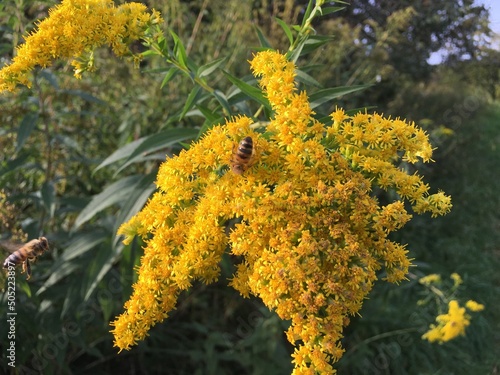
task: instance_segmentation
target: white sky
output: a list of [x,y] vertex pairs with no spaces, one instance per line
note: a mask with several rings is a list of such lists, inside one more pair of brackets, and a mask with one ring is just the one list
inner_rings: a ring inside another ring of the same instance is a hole
[[[478,4],[483,4],[490,12],[489,18],[490,22],[490,27],[497,35],[496,40],[497,42],[494,41],[493,46],[500,46],[500,0],[476,0],[475,2]],[[430,64],[439,64],[442,60],[442,51],[438,51],[430,55],[432,56],[428,60]]]
[[476,0],[476,3],[485,5],[486,8],[489,9],[490,13],[490,28],[498,34],[500,34],[500,1],[498,0]]

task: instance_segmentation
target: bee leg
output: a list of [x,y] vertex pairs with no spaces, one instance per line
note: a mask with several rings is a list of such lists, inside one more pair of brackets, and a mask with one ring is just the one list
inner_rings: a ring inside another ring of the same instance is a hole
[[31,276],[31,266],[29,260],[27,259],[23,264],[23,273],[26,272],[27,276],[27,280],[29,280]]

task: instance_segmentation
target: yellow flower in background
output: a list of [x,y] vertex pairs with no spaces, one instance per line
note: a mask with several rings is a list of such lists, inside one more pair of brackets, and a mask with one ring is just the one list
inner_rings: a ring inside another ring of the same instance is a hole
[[456,273],[452,273],[450,276],[451,278],[454,282],[454,286],[456,287],[462,284],[463,282],[463,281],[460,275]]
[[482,311],[484,309],[484,305],[478,303],[472,300],[470,300],[466,302],[466,308],[474,312]]
[[437,283],[441,282],[441,276],[438,274],[432,274],[428,275],[419,279],[419,283],[427,286],[433,283]]
[[464,307],[460,307],[456,300],[449,301],[449,309],[447,314],[441,314],[436,317],[436,321],[439,325],[431,325],[431,329],[422,336],[423,339],[427,339],[431,343],[436,341],[442,343],[453,339],[461,335],[465,335],[465,329],[470,323],[470,316],[466,314]]
[[129,3],[116,7],[112,0],[63,0],[62,3],[50,9],[48,17],[37,24],[36,30],[26,37],[25,42],[17,48],[17,54],[13,59],[11,63],[0,70],[0,91],[13,91],[18,83],[30,87],[29,73],[37,66],[44,68],[50,66],[55,59],[71,59],[75,70],[75,76],[80,77],[83,71],[96,69],[93,65],[92,53],[95,48],[105,45],[110,46],[117,56],[133,56],[128,46],[132,41],[140,39],[150,25],[161,22],[161,16],[154,10],[149,14],[145,5],[137,3]]
[[[221,255],[226,251],[240,259],[230,284],[244,296],[256,295],[283,319],[292,321],[287,333],[288,340],[297,347],[293,355],[294,374],[317,373],[330,374],[335,372],[332,366],[344,353],[339,341],[350,316],[358,312],[377,278],[377,272],[384,267],[389,282],[398,282],[404,279],[410,264],[405,247],[388,239],[389,233],[402,227],[411,217],[400,199],[382,206],[371,194],[374,186],[394,189],[411,203],[417,212],[429,211],[433,215],[444,214],[451,208],[450,199],[440,192],[432,197],[418,175],[409,175],[394,166],[402,159],[409,162],[430,161],[431,147],[425,133],[413,124],[367,114],[348,116],[340,108],[332,114],[333,125],[326,125],[314,120],[306,92],[298,93],[294,83],[295,66],[278,52],[266,51],[257,54],[250,64],[275,112],[264,134],[257,132],[250,118],[234,117],[224,125],[214,126],[197,143],[161,165],[156,182],[158,189],[144,208],[118,230],[127,243],[138,234],[146,244],[133,294],[125,306],[126,311],[112,323],[116,346],[121,350],[128,349],[144,338],[153,325],[164,320],[175,306],[178,295],[197,279],[209,283],[219,278]],[[234,148],[242,139],[250,136],[255,146],[255,162],[243,175],[232,173],[228,168]],[[228,223],[237,221],[227,230]]]
[[467,301],[466,307],[460,307],[458,301],[454,300],[451,300],[448,305],[448,313],[439,315],[436,318],[437,325],[432,324],[428,332],[427,332],[421,337],[431,342],[437,342],[441,344],[454,339],[459,336],[464,336],[466,327],[470,325],[471,316],[466,313],[466,308],[475,312],[483,310],[485,306],[471,300]]

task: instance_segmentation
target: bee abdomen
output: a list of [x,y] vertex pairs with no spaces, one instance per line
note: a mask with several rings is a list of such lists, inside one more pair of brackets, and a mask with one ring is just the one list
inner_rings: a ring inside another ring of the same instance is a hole
[[252,163],[253,158],[254,154],[254,146],[252,138],[248,136],[241,140],[235,150],[233,147],[233,156],[231,160],[231,170],[236,174],[240,175],[248,169]]
[[23,256],[16,251],[17,252],[13,253],[6,258],[3,264],[4,269],[9,267],[9,264],[16,265],[23,262],[25,260],[21,257]]
[[237,151],[237,155],[243,159],[248,159],[252,156],[253,150],[253,141],[251,137],[248,136],[245,138],[239,143]]

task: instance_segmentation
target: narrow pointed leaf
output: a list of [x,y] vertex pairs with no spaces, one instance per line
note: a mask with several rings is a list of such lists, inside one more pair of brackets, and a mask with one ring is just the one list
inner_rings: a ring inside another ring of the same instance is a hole
[[[156,188],[154,181],[156,177],[156,173],[151,173],[144,176],[139,180],[135,184],[130,191],[128,197],[124,202],[116,219],[116,223],[114,231],[116,233],[120,225],[126,222],[142,208]],[[114,245],[116,246],[117,240],[116,242],[117,236]]]
[[16,147],[15,152],[17,153],[23,146],[36,126],[38,119],[38,113],[27,113],[22,120],[17,133]]
[[[27,153],[22,153],[19,157],[12,160],[10,160],[6,163],[1,163],[3,164],[0,168],[0,177],[17,169],[18,168],[26,166],[26,162],[30,155]],[[0,186],[2,186],[1,183],[1,179],[0,182]]]
[[312,11],[314,2],[309,0],[308,5],[304,14],[302,22],[302,28],[305,24],[305,23],[310,16]]
[[326,15],[340,11],[346,8],[344,7],[324,7],[326,8],[322,8],[321,11],[322,16],[326,16]]
[[223,58],[218,59],[211,62],[200,67],[197,72],[198,77],[202,78],[209,75],[217,69],[225,62],[226,58],[227,57],[223,57]]
[[64,246],[66,250],[62,255],[52,266],[50,272],[50,277],[45,282],[43,286],[37,291],[37,295],[39,295],[49,288],[54,285],[67,276],[74,273],[79,268],[81,268],[81,259],[76,260],[76,258],[80,258],[83,256],[89,256],[90,251],[109,238],[109,233],[103,230],[96,230],[86,233],[82,233],[76,236],[69,243]]
[[267,39],[262,31],[258,26],[254,26],[257,36],[262,47],[266,49],[270,49],[272,48],[270,43]]
[[175,32],[171,29],[169,29],[174,41],[174,52],[179,63],[183,68],[187,68],[188,66],[188,60],[186,52],[183,44],[181,40]]
[[129,165],[144,159],[145,156],[151,154],[156,151],[168,148],[182,141],[196,137],[197,129],[191,128],[176,128],[172,129],[169,129],[152,135],[145,138],[143,142],[140,143],[136,149],[131,152],[126,161],[119,169],[117,173],[125,168]]
[[46,181],[42,186],[41,191],[41,195],[43,204],[50,218],[54,218],[55,206],[55,189],[53,183],[50,181]]
[[220,90],[215,90],[212,94],[216,99],[225,111],[225,115],[230,116],[232,112],[231,109],[231,108],[226,97],[223,92],[219,91]]
[[303,50],[302,50],[300,55],[303,56],[308,54],[316,50],[320,47],[332,41],[334,37],[330,36],[313,35],[308,38],[305,42],[303,46]]
[[240,79],[233,76],[227,72],[223,71],[226,77],[239,89],[244,93],[254,100],[268,108],[270,108],[270,104],[264,97],[261,90],[248,84]]
[[160,88],[163,88],[179,71],[180,70],[176,67],[171,67],[165,75],[160,86]]
[[200,111],[206,120],[212,123],[218,121],[223,118],[220,114],[211,110],[207,107],[199,105],[197,105],[198,110]]
[[320,83],[311,76],[302,70],[296,69],[295,72],[297,81],[301,82],[307,85],[320,88],[324,86]]
[[77,235],[72,238],[70,242],[65,245],[65,250],[62,255],[58,258],[58,262],[68,262],[76,258],[80,257],[97,246],[104,241],[108,239],[109,235],[109,232],[102,230],[94,230],[91,232],[81,232]]
[[276,22],[281,26],[289,40],[290,44],[291,45],[292,45],[294,40],[292,32],[289,26],[282,20],[276,17],[275,18]]
[[98,252],[97,257],[93,261],[88,272],[85,274],[89,278],[81,284],[87,288],[83,291],[84,297],[84,301],[87,302],[98,285],[111,268],[124,247],[124,244],[119,244],[115,247],[108,250],[110,251],[104,251]]
[[88,102],[90,102],[104,105],[106,102],[92,95],[87,92],[80,90],[63,90],[62,92],[69,95],[76,96]]
[[347,94],[351,93],[365,89],[371,85],[358,85],[356,86],[345,86],[333,88],[325,89],[319,91],[313,94],[309,98],[312,110],[313,109],[324,103]]
[[94,196],[86,207],[81,212],[77,218],[74,227],[76,229],[96,215],[99,212],[115,204],[122,202],[130,194],[130,190],[141,177],[142,176],[131,176],[125,177],[115,182],[107,187],[100,193]]
[[182,120],[187,112],[192,108],[196,100],[201,89],[201,86],[197,85],[193,87],[193,88],[188,96],[188,97],[181,113],[179,117],[180,120]]
[[148,137],[143,137],[132,142],[125,145],[114,152],[96,167],[94,174],[98,170],[104,167],[120,160],[129,156],[133,150],[134,150]]
[[298,59],[301,55],[303,48],[304,48],[305,40],[302,40],[296,47],[296,48],[290,55],[289,59],[291,62],[296,63]]

